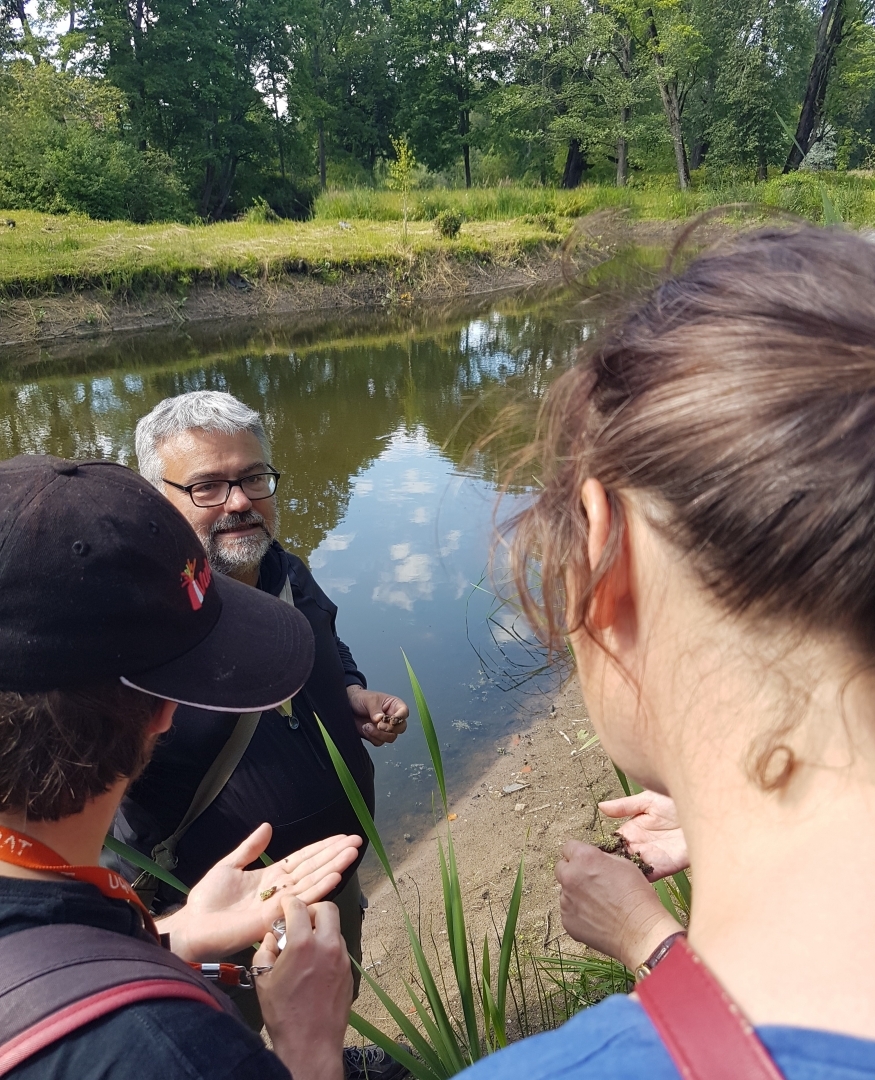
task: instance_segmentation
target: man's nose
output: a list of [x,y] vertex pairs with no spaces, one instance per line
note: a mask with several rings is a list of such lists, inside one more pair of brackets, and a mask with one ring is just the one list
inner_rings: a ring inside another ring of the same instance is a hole
[[225,503],[225,511],[230,512],[242,513],[252,508],[252,503],[248,498],[240,485],[231,488],[227,499]]

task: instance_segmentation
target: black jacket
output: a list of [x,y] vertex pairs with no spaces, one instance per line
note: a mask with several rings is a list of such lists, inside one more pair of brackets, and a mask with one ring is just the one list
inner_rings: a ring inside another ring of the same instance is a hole
[[[244,1024],[199,1002],[168,999],[139,1002],[118,1010],[87,1025],[13,1069],[9,1080],[207,1080],[291,1080],[287,1069]],[[142,936],[142,921],[127,902],[105,898],[93,885],[80,882],[59,882],[0,878],[0,936],[48,924],[73,923],[95,926],[133,937]]]
[[[268,853],[274,860],[324,837],[343,832],[361,834],[361,827],[336,775],[314,717],[316,713],[334,739],[373,814],[374,802],[373,765],[355,726],[345,687],[352,684],[367,685],[347,646],[338,639],[335,627],[336,607],[322,591],[303,562],[274,542],[262,562],[258,587],[277,596],[288,577],[295,605],[309,621],[316,638],[314,670],[300,693],[294,698],[292,719],[274,711],[263,715],[241,762],[216,800],[191,826],[178,845],[176,876],[189,885],[196,883],[210,867],[240,843],[256,827],[267,820],[274,828]],[[225,743],[238,716],[178,706],[172,730],[160,742],[147,769],[123,801],[113,829],[115,836],[149,855],[153,847],[174,832],[188,808],[199,783]],[[161,895],[167,901],[179,899],[163,887]],[[343,876],[346,883],[355,866]]]

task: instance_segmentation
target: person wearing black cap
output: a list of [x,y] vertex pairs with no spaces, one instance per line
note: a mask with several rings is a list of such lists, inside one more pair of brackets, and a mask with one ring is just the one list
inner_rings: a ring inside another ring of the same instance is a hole
[[[157,737],[170,728],[177,701],[187,701],[215,714],[268,709],[290,699],[308,678],[313,660],[313,635],[303,615],[268,595],[212,574],[202,546],[184,518],[146,482],[126,468],[104,462],[78,463],[25,455],[0,464],[0,1074],[30,1080],[51,1076],[64,1080],[166,1080],[228,1077],[277,1080],[341,1080],[343,1037],[353,988],[335,905],[315,902],[332,890],[357,856],[358,837],[338,836],[264,870],[244,871],[270,839],[269,825],[262,826],[192,891],[188,905],[157,925],[124,880],[99,864],[102,842],[126,787],[147,763]],[[189,962],[211,961],[255,938],[263,939],[253,970],[276,1056],[206,989],[207,983],[157,944],[161,931],[164,942]],[[286,919],[287,948],[280,954],[270,925],[281,915]],[[82,985],[110,970],[112,978],[83,1000]],[[86,942],[73,961],[60,962],[76,942]]]

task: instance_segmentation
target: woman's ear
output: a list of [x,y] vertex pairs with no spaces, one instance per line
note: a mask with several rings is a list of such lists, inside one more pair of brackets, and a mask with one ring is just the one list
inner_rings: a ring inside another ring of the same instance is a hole
[[[629,586],[629,557],[628,546],[624,537],[620,549],[615,555],[612,565],[600,582],[594,593],[589,614],[591,624],[597,629],[609,629],[616,620],[618,608],[627,597]],[[584,483],[581,490],[581,499],[588,521],[588,556],[591,573],[595,571],[604,555],[611,534],[612,516],[611,506],[603,485],[591,476]]]

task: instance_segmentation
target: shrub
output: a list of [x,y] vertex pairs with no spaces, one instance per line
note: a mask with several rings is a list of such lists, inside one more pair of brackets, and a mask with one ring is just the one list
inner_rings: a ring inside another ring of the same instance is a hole
[[448,209],[439,212],[434,219],[434,226],[436,234],[442,238],[453,239],[459,234],[463,221],[462,214],[455,210]]
[[101,220],[126,219],[138,222],[191,218],[192,210],[180,180],[176,177],[169,157],[157,151],[142,152],[124,139],[125,103],[120,91],[99,81],[54,70],[50,64],[15,66],[4,86],[0,106],[0,144],[5,148],[0,163],[0,202],[8,208],[60,213],[78,212]]
[[537,226],[548,232],[554,233],[558,231],[556,215],[551,213],[543,213],[529,214],[524,215],[522,219],[524,223]]
[[263,197],[257,196],[252,205],[245,210],[241,216],[244,221],[254,224],[272,224],[281,222],[280,217]]
[[[229,217],[244,216],[257,205],[265,204],[278,218],[302,221],[310,219],[318,189],[316,179],[284,177],[277,173],[261,171],[252,163],[246,162],[240,166],[228,210]],[[263,224],[263,219],[246,216],[245,220],[255,220]],[[268,216],[265,221],[273,220]]]

